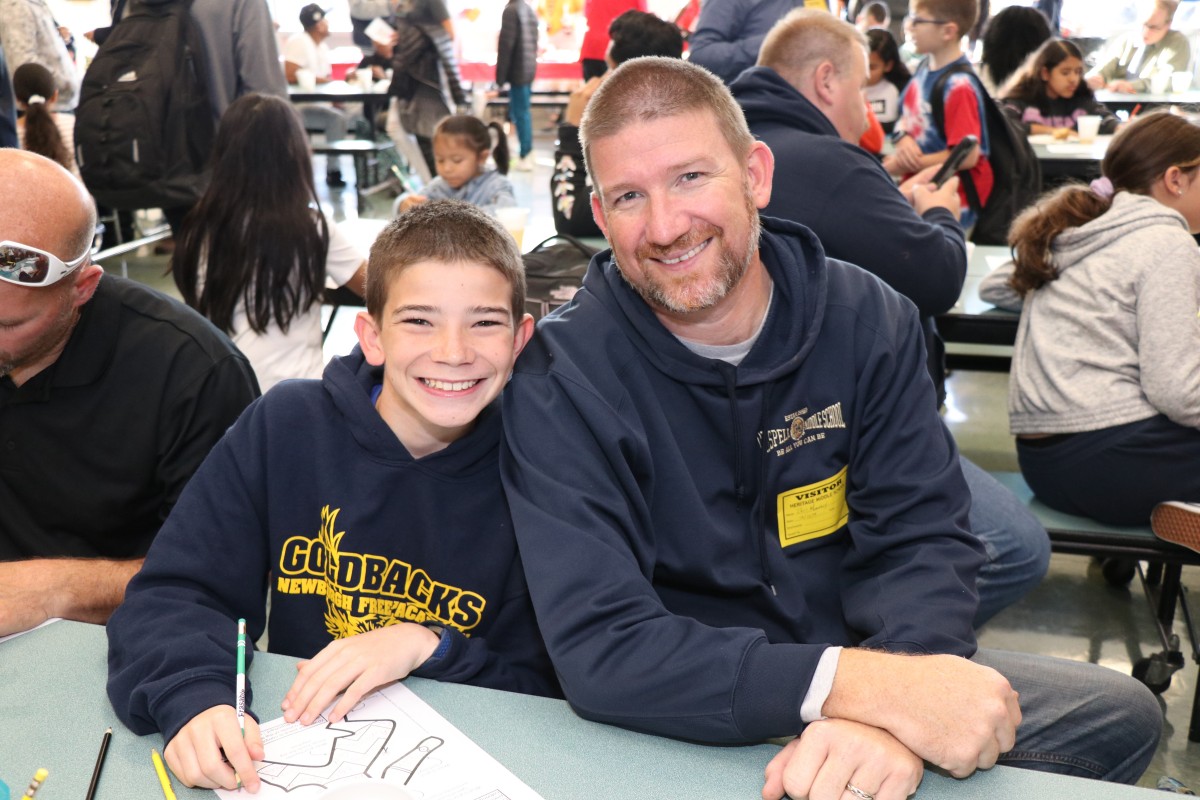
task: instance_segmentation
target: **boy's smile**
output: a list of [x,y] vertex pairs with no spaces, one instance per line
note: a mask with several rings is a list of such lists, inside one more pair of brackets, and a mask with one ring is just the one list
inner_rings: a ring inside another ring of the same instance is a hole
[[467,433],[480,413],[504,388],[516,357],[532,333],[532,319],[527,317],[514,324],[512,309],[512,286],[498,269],[479,263],[422,261],[407,267],[394,279],[380,325],[364,311],[356,321],[356,331],[369,364],[384,366],[383,387],[377,403],[378,411],[412,455],[417,458],[440,450]]

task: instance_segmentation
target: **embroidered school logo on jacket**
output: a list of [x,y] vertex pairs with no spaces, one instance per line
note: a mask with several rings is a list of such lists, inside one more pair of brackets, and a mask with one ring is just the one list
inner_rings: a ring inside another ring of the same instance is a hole
[[838,402],[822,410],[807,416],[809,408],[803,408],[784,417],[785,427],[769,429],[758,434],[759,445],[778,456],[783,456],[802,446],[825,438],[824,429],[845,429],[846,425],[842,415],[842,404]]
[[394,557],[343,551],[340,546],[346,531],[336,531],[336,519],[341,510],[323,506],[321,514],[321,527],[316,537],[293,536],[286,540],[281,550],[275,591],[286,594],[324,595],[326,604],[325,620],[328,632],[336,638],[343,638],[403,621],[420,623],[431,621],[456,628],[467,635],[481,620],[487,600],[477,593],[437,581],[423,570]]

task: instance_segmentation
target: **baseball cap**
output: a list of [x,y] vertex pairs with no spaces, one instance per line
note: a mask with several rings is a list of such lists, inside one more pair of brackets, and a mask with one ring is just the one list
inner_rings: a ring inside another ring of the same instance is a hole
[[302,26],[306,31],[324,19],[330,9],[326,9],[315,3],[310,3],[302,8],[299,14],[299,19]]

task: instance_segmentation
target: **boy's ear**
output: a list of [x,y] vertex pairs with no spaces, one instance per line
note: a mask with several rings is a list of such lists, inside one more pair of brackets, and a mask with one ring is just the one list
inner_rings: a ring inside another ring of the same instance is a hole
[[517,323],[514,338],[514,349],[513,356],[515,361],[534,334],[535,325],[532,315],[525,313]]
[[367,362],[373,366],[383,366],[385,359],[385,353],[382,343],[378,326],[373,316],[368,311],[361,311],[355,316],[354,329],[364,355]]

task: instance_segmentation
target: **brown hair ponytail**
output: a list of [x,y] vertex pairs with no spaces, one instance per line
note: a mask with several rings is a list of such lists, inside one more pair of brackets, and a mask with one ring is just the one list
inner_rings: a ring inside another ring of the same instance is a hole
[[1127,125],[1113,138],[1102,164],[1102,172],[1111,186],[1100,183],[1098,190],[1078,185],[1067,186],[1045,196],[1017,217],[1010,230],[1008,241],[1014,252],[1015,270],[1009,283],[1022,296],[1057,278],[1051,250],[1055,238],[1065,230],[1083,225],[1101,216],[1110,209],[1114,193],[1124,191],[1148,196],[1153,186],[1172,165],[1188,172],[1200,166],[1200,128],[1182,117],[1163,111],[1148,114]]
[[49,107],[49,103],[56,91],[53,75],[44,67],[35,63],[26,63],[17,68],[11,76],[15,98],[26,106],[24,118],[24,149],[51,159],[70,170],[74,164],[71,154],[65,147]]

